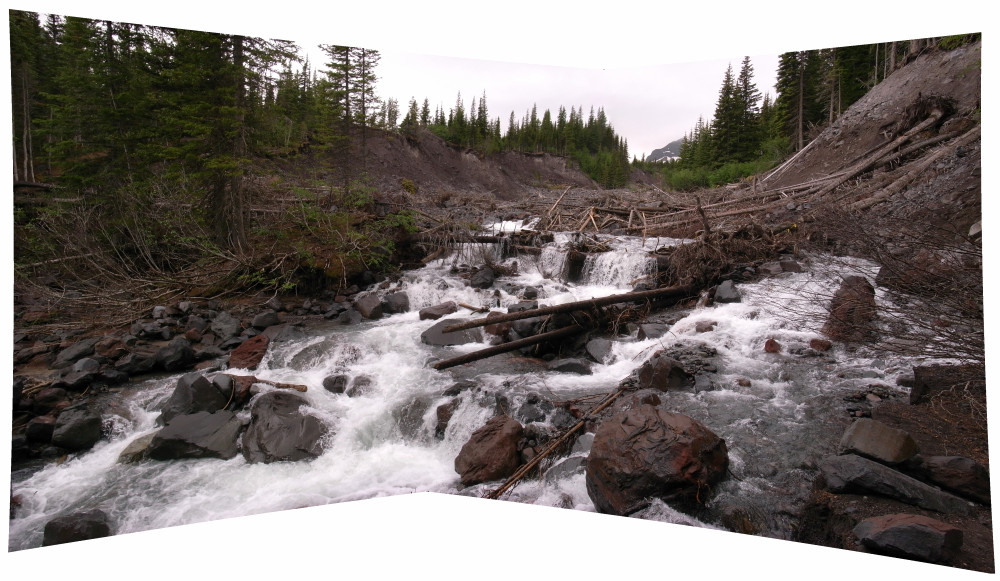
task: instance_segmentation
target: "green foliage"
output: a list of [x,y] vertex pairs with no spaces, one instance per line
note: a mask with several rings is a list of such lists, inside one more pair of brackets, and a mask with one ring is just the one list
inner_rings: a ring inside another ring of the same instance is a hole
[[938,47],[944,50],[953,50],[962,46],[981,40],[981,33],[975,33],[971,34],[955,35],[942,37],[938,44]]

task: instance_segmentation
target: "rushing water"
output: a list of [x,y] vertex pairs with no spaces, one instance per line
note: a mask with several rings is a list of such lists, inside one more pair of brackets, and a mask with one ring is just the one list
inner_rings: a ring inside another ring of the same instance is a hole
[[[322,455],[311,461],[248,465],[244,457],[118,464],[117,457],[130,442],[156,429],[157,406],[169,396],[179,376],[164,377],[133,384],[116,394],[115,411],[104,418],[112,437],[90,450],[26,476],[15,475],[12,492],[22,503],[10,525],[9,550],[40,546],[43,525],[57,515],[97,507],[108,513],[118,534],[259,513],[422,491],[479,496],[496,482],[463,488],[452,463],[471,433],[490,419],[496,394],[504,394],[513,410],[533,393],[554,402],[613,390],[624,377],[660,348],[715,350],[705,358],[716,370],[693,391],[663,395],[663,407],[693,416],[727,440],[732,476],[719,485],[706,513],[692,518],[656,500],[638,516],[648,519],[723,528],[726,514],[754,522],[756,534],[787,538],[794,502],[806,493],[815,462],[833,449],[847,419],[841,399],[846,392],[874,382],[895,385],[895,377],[909,369],[910,361],[836,349],[825,356],[808,357],[790,354],[805,347],[823,321],[825,303],[844,273],[860,271],[873,278],[877,267],[863,262],[845,264],[817,256],[805,259],[806,272],[781,275],[738,286],[744,301],[682,312],[665,337],[640,341],[635,335],[618,337],[606,362],[593,365],[593,375],[562,374],[510,360],[507,355],[440,372],[429,367],[430,361],[486,347],[485,343],[443,348],[422,344],[419,334],[437,322],[419,320],[418,309],[450,300],[471,305],[508,306],[521,300],[509,291],[528,286],[537,288],[540,303],[551,305],[627,291],[634,282],[655,273],[656,264],[648,252],[673,240],[608,239],[613,251],[590,258],[583,270],[583,282],[572,284],[560,280],[571,235],[560,235],[537,256],[518,256],[505,262],[518,273],[498,282],[499,293],[473,289],[452,271],[456,264],[481,258],[484,251],[499,261],[501,250],[470,245],[463,253],[406,274],[390,292],[406,291],[412,311],[353,326],[317,325],[295,338],[275,343],[254,374],[261,378],[307,385],[307,409],[330,427]],[[508,498],[514,501],[593,511],[579,462],[552,468],[544,478],[522,481]],[[435,437],[436,408],[452,399],[441,394],[458,379],[474,377],[480,389],[465,392],[442,438]],[[333,374],[371,377],[375,389],[364,396],[350,398],[323,390],[322,379]],[[763,344],[770,337],[785,346],[781,354],[765,354]],[[698,333],[695,326],[704,320],[717,323],[711,331]],[[586,456],[585,445],[572,452],[570,458]]]

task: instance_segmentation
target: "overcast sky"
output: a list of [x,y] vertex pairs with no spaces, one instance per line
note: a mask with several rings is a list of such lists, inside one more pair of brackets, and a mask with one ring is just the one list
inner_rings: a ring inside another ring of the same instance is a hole
[[[448,112],[460,91],[466,106],[485,92],[491,120],[499,117],[504,131],[512,110],[519,120],[536,103],[539,115],[549,108],[554,116],[560,106],[603,107],[611,124],[629,143],[630,153],[639,157],[691,131],[700,115],[710,121],[726,67],[731,64],[737,74],[744,54],[752,57],[756,84],[761,93],[773,93],[778,54],[785,51],[963,32],[941,20],[946,14],[913,26],[896,11],[860,2],[867,19],[849,18],[851,26],[836,26],[849,10],[815,17],[807,25],[789,26],[780,7],[802,5],[777,1],[754,4],[754,11],[773,4],[775,14],[762,21],[749,20],[737,9],[746,3],[713,2],[709,13],[697,1],[674,7],[673,3],[549,3],[509,0],[501,4],[458,2],[339,2],[319,4],[290,0],[264,11],[252,11],[248,2],[235,5],[181,0],[142,6],[99,0],[79,4],[58,0],[28,0],[13,7],[116,20],[281,38],[296,41],[304,51],[317,55],[319,43],[346,44],[377,49],[383,56],[377,69],[379,97],[396,99],[404,113],[410,98],[429,99],[433,110],[439,104]],[[885,25],[890,19],[903,29],[896,34]]]

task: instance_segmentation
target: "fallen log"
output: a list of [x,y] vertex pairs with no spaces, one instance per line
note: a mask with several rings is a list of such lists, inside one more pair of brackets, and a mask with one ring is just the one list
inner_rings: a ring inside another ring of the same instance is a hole
[[452,325],[442,330],[447,333],[483,326],[490,324],[514,321],[538,316],[582,310],[586,311],[598,307],[621,303],[651,299],[668,299],[675,298],[679,300],[692,295],[696,290],[693,285],[680,285],[644,291],[640,291],[589,299],[501,315],[490,318],[482,318]]
[[545,333],[525,338],[465,354],[450,359],[439,361],[433,365],[434,369],[441,370],[491,357],[500,354],[516,350],[522,347],[538,344],[549,340],[553,340],[581,333],[590,328],[583,325],[576,324]]

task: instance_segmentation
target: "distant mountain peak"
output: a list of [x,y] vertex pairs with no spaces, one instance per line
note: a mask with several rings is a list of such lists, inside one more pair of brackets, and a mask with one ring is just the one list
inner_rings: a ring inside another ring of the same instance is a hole
[[652,162],[665,161],[678,158],[680,155],[680,148],[684,138],[679,138],[669,143],[663,147],[652,151],[646,158],[646,161]]

